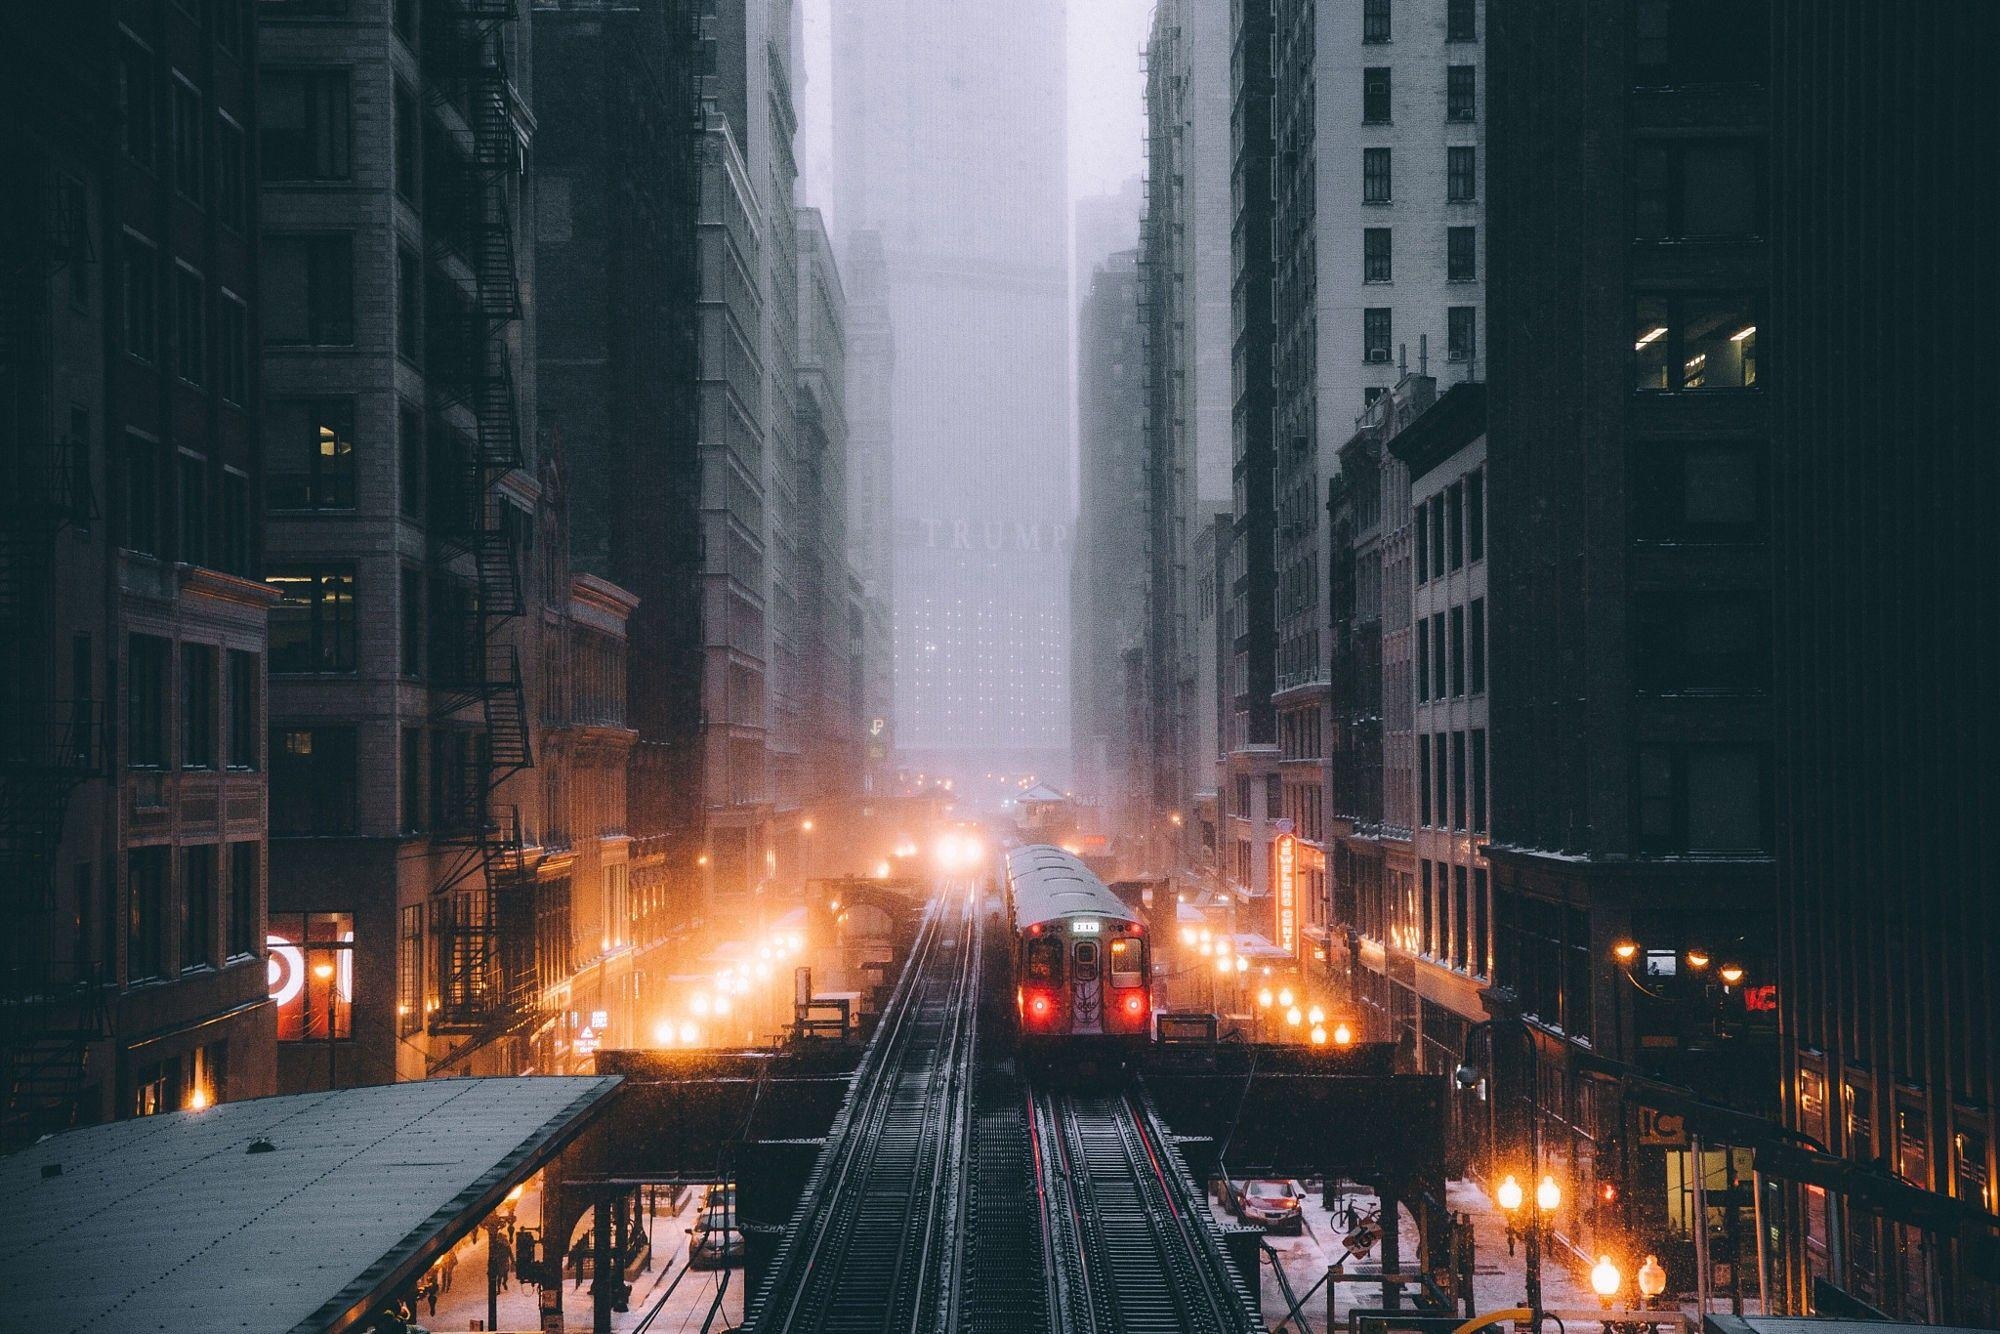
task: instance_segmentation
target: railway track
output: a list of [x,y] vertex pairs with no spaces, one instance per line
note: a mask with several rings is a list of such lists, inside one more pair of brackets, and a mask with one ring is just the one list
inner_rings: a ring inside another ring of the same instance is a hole
[[1052,1328],[1084,1334],[1249,1334],[1262,1329],[1249,1295],[1224,1254],[1220,1234],[1170,1137],[1139,1092],[1090,1095],[1039,1089],[1030,1095],[1028,1110],[1045,1240],[1044,1249]]
[[746,1327],[761,1334],[894,1334],[933,1334],[952,1320],[967,1210],[963,1179],[971,1128],[980,940],[974,903],[965,893],[941,894],[923,922],[912,956],[867,1051],[761,1293],[754,1297]]

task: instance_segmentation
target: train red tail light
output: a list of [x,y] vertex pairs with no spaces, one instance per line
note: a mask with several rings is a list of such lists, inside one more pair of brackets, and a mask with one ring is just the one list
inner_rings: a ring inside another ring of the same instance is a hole
[[1144,1013],[1145,1007],[1145,999],[1143,993],[1133,992],[1127,995],[1124,1001],[1124,1009],[1128,1015],[1136,1018]]
[[1030,996],[1027,1005],[1028,1011],[1031,1018],[1038,1021],[1048,1019],[1051,1013],[1052,1005],[1050,997],[1045,993],[1038,992]]

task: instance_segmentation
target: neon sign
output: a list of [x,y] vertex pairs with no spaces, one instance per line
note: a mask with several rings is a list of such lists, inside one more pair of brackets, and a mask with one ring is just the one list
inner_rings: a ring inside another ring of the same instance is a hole
[[1275,840],[1277,936],[1279,945],[1288,952],[1295,952],[1297,945],[1297,914],[1296,910],[1297,864],[1296,837],[1286,832]]

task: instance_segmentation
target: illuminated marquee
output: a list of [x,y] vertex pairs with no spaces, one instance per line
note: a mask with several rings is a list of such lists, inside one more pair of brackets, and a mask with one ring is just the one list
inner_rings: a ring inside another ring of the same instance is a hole
[[1273,845],[1276,863],[1275,890],[1277,942],[1287,953],[1297,952],[1297,849],[1295,835],[1287,833],[1279,836]]

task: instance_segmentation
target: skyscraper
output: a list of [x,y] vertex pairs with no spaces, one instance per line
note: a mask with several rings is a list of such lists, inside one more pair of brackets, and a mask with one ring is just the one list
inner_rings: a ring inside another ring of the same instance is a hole
[[1031,0],[1015,5],[941,5],[932,0],[857,0],[838,6],[833,19],[835,222],[843,254],[862,230],[880,233],[896,354],[893,394],[897,740],[905,756],[981,753],[1007,763],[1058,764],[1068,742],[1066,568],[1069,554],[1068,355],[1064,9],[1061,0]]

